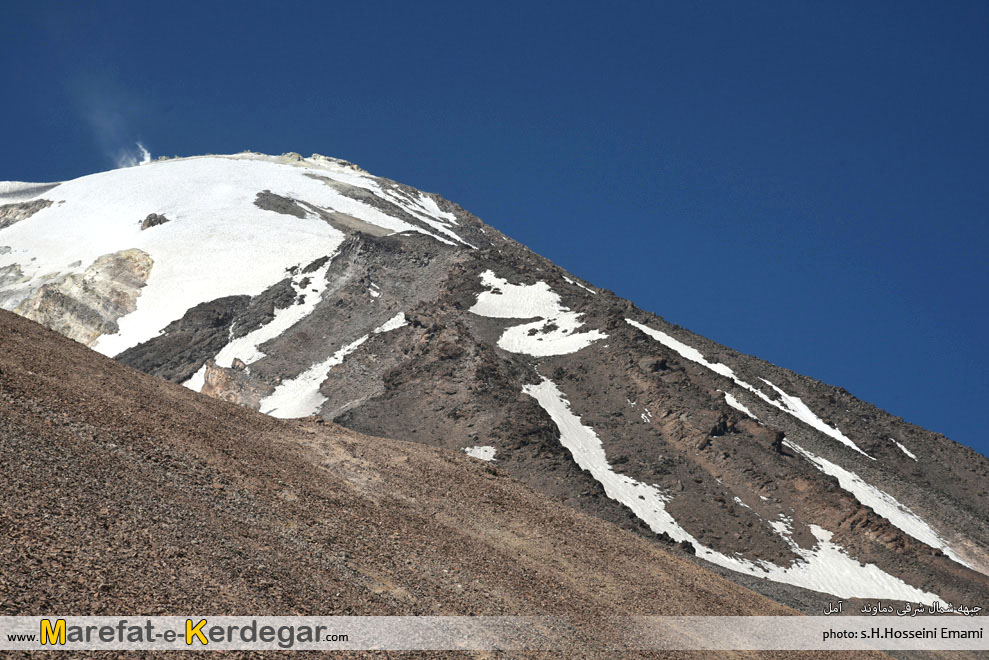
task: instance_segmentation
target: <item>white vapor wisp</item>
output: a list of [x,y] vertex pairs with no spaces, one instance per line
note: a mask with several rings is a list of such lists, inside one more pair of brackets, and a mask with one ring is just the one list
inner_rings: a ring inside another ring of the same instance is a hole
[[122,149],[116,154],[115,163],[118,168],[131,167],[139,165],[143,165],[151,161],[151,155],[149,151],[140,141],[135,144],[136,149]]

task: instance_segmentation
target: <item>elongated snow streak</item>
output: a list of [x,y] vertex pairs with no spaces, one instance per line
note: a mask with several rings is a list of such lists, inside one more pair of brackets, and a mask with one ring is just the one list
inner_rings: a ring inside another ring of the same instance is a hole
[[948,546],[946,541],[922,519],[887,493],[867,483],[856,474],[814,454],[789,440],[785,440],[784,444],[805,458],[822,472],[836,478],[843,489],[851,494],[862,504],[871,508],[877,513],[906,534],[931,547],[939,549],[946,555],[955,561],[974,570],[978,570],[963,559]]
[[752,419],[757,419],[755,415],[746,407],[742,404],[731,394],[727,392],[724,392],[726,403],[731,407],[742,412]]
[[401,312],[396,315],[377,328],[372,331],[377,334],[395,330],[408,324],[404,313]]
[[[230,368],[234,358],[238,358],[248,366],[266,356],[260,349],[261,344],[277,337],[312,313],[319,302],[327,285],[326,273],[332,262],[332,255],[330,260],[311,274],[300,273],[295,276],[292,283],[297,292],[303,294],[305,302],[301,304],[291,304],[287,307],[276,310],[273,318],[266,324],[241,337],[232,340],[217,353],[213,360],[219,367]],[[204,382],[205,364],[193,377],[182,384],[195,391],[201,391]],[[306,278],[310,280],[308,288],[302,289],[299,283]]]
[[[431,227],[451,238],[474,249],[478,248],[464,240],[445,223],[451,221],[454,225],[458,225],[453,214],[441,211],[434,201],[427,197],[421,195],[417,201],[391,191],[382,191],[381,195],[389,201],[393,202],[414,217],[424,222]],[[431,203],[427,205],[426,200]]]
[[573,353],[608,335],[596,330],[576,333],[583,325],[581,314],[561,305],[560,298],[546,283],[541,281],[531,285],[512,285],[489,270],[480,275],[482,284],[492,290],[480,293],[476,302],[469,311],[480,316],[496,318],[527,319],[539,319],[532,322],[507,328],[498,341],[498,346],[507,351],[540,357]]
[[798,419],[869,458],[875,460],[837,429],[828,425],[818,417],[797,397],[789,395],[769,381],[761,379],[781,396],[780,402],[772,399],[757,388],[738,378],[732,369],[725,364],[708,362],[698,350],[662,332],[629,319],[625,319],[628,323],[676,352],[684,358],[694,362],[730,379],[740,386],[748,390],[770,405]]
[[336,351],[331,357],[313,365],[297,377],[282,382],[273,393],[261,401],[260,411],[278,418],[290,418],[305,417],[316,413],[327,399],[319,391],[319,385],[326,379],[329,369],[343,362],[345,358],[368,339],[370,335],[365,335]]
[[729,556],[702,545],[667,512],[665,505],[671,498],[656,487],[615,472],[608,463],[603,446],[593,429],[583,424],[570,410],[570,404],[552,381],[544,378],[540,384],[524,386],[523,392],[533,397],[550,416],[558,427],[563,445],[569,450],[577,464],[602,484],[608,497],[619,502],[631,510],[657,534],[665,532],[677,541],[689,541],[694,547],[698,557],[737,572],[844,597],[899,599],[914,602],[931,602],[940,597],[909,585],[872,564],[862,564],[848,556],[841,547],[831,542],[832,533],[814,524],[808,527],[818,541],[816,547],[810,550],[800,548],[788,537],[789,529],[778,521],[775,531],[785,538],[799,559],[786,568],[763,560],[754,561],[735,556]]
[[914,454],[902,444],[894,439],[890,438],[903,453],[916,462],[919,462],[917,456]]
[[[278,385],[273,393],[263,399],[260,404],[260,411],[278,418],[293,418],[310,416],[317,413],[327,398],[320,393],[319,388],[332,367],[342,363],[345,358],[369,339],[370,334],[366,334],[341,348],[325,360],[315,364],[301,374]],[[399,313],[371,332],[377,334],[397,329],[407,324],[404,313]]]
[[563,279],[570,284],[577,286],[597,296],[597,291],[594,290],[566,276],[563,276]]

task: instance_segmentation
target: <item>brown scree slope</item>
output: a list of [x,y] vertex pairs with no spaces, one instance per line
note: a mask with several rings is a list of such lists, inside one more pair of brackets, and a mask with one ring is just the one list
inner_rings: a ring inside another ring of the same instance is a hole
[[308,614],[557,614],[584,620],[615,614],[796,614],[786,608],[674,556],[637,535],[553,502],[475,459],[420,444],[374,438],[310,420],[282,421],[201,395],[121,365],[26,319],[0,312],[0,615]]

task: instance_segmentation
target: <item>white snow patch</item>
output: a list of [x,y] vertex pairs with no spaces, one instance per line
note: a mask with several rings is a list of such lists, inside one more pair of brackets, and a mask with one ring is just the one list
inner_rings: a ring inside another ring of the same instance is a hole
[[379,334],[397,329],[408,324],[404,312],[401,312],[396,315],[377,328],[373,329],[373,333]]
[[800,549],[792,539],[792,518],[787,517],[785,514],[780,514],[778,518],[768,522],[769,526],[780,536],[786,540],[792,549],[796,550]]
[[629,508],[656,533],[668,533],[675,541],[689,541],[694,547],[698,557],[734,571],[835,595],[839,597],[878,598],[930,602],[938,596],[913,587],[871,564],[864,565],[849,557],[841,547],[831,542],[832,533],[815,525],[808,527],[819,543],[809,551],[792,544],[798,559],[790,566],[784,567],[765,561],[753,561],[737,556],[729,556],[704,546],[678,524],[666,510],[664,505],[672,498],[655,487],[615,472],[608,463],[601,441],[590,427],[584,425],[570,410],[570,404],[552,381],[544,379],[537,385],[525,385],[523,392],[534,398],[556,423],[561,435],[561,442],[571,453],[576,463],[602,484],[608,496]]
[[[119,169],[80,178],[60,184],[43,195],[56,203],[3,230],[3,243],[13,249],[0,257],[0,268],[17,263],[29,281],[8,287],[7,307],[12,308],[44,282],[46,275],[80,273],[99,256],[131,248],[142,249],[154,262],[147,284],[141,291],[135,311],[118,320],[119,333],[99,338],[93,348],[110,357],[157,335],[161,329],[197,304],[229,295],[257,295],[284,277],[284,268],[332,253],[343,240],[343,234],[313,214],[299,218],[257,208],[254,203],[257,193],[264,190],[353,216],[394,232],[415,231],[429,233],[342,194],[306,172],[373,188],[370,179],[341,167],[292,165],[252,154],[230,157],[201,157],[151,162],[141,167]],[[142,232],[139,224],[150,213],[161,213],[171,221]],[[28,187],[20,184],[10,187],[13,193]]]
[[734,496],[733,500],[742,507],[751,509],[751,507],[743,502],[738,496]]
[[454,225],[458,225],[459,224],[454,213],[441,211],[438,205],[433,198],[420,193],[418,201],[419,203],[426,211],[431,216],[443,219]]
[[[239,338],[232,340],[216,355],[215,362],[222,367],[230,367],[234,358],[238,358],[249,365],[266,356],[258,347],[262,344],[280,335],[310,314],[314,310],[327,286],[326,275],[332,261],[332,257],[328,262],[312,273],[308,274],[299,273],[292,278],[292,283],[298,294],[305,292],[304,302],[300,304],[292,304],[285,308],[277,309],[272,320],[263,326]],[[300,284],[303,279],[309,279],[309,288],[304,291]]]
[[[266,324],[241,337],[230,340],[217,354],[212,360],[220,367],[231,368],[234,358],[238,358],[248,366],[266,356],[259,347],[266,342],[277,337],[306,317],[315,309],[327,284],[325,276],[332,262],[332,257],[323,266],[311,273],[304,273],[300,271],[292,277],[292,285],[298,294],[305,292],[304,302],[300,304],[293,303],[287,307],[275,310],[274,317]],[[204,382],[205,364],[193,377],[182,384],[195,391],[201,391]],[[310,280],[307,290],[301,284],[304,279]]]
[[738,378],[731,368],[721,363],[708,362],[699,351],[662,332],[629,319],[625,319],[628,323],[673,350],[686,359],[697,363],[733,381],[738,385],[748,390],[770,405],[800,420],[869,458],[875,460],[837,429],[828,425],[819,418],[797,397],[787,394],[767,380],[761,379],[775,390],[781,396],[781,401],[774,400],[757,388]]
[[901,451],[909,457],[915,461],[919,461],[918,460],[917,456],[907,449],[904,445],[892,438],[889,439],[894,442]]
[[278,418],[292,418],[305,417],[315,414],[327,399],[319,391],[320,384],[326,379],[329,370],[334,366],[342,363],[345,358],[368,339],[370,335],[365,335],[336,351],[332,356],[321,362],[315,364],[295,378],[284,381],[277,386],[273,393],[263,399],[260,403],[260,411]]
[[923,520],[889,494],[867,483],[856,474],[812,453],[789,440],[785,440],[784,444],[808,460],[822,472],[836,478],[843,489],[850,493],[862,504],[870,507],[879,515],[910,536],[934,548],[938,548],[953,560],[967,567],[976,569],[950,548],[942,537]]
[[332,367],[342,363],[344,359],[370,338],[370,334],[379,334],[400,328],[407,324],[405,314],[400,312],[370,333],[363,336],[341,348],[324,361],[315,364],[295,378],[284,381],[276,387],[275,391],[260,402],[260,411],[279,418],[291,418],[304,417],[315,414],[327,399],[319,392],[319,388]]
[[835,428],[828,425],[807,407],[799,397],[789,395],[771,382],[765,379],[760,379],[774,389],[780,395],[781,403],[769,398],[759,390],[753,390],[760,398],[781,410],[799,419],[814,428],[848,446],[873,460],[876,460],[864,452],[851,440]]
[[379,188],[378,194],[385,199],[395,204],[416,218],[424,222],[441,233],[457,241],[474,249],[478,249],[463,239],[451,229],[449,225],[458,225],[454,214],[441,211],[435,201],[430,198],[420,194],[415,197],[400,190],[392,189],[387,190]]
[[746,407],[742,404],[731,394],[727,392],[724,392],[726,403],[731,407],[742,412],[751,418],[758,421],[755,415]]
[[192,376],[181,384],[186,387],[196,392],[200,392],[205,383],[206,364],[204,363]]
[[464,452],[473,457],[486,461],[495,461],[496,448],[492,446],[479,446],[468,447],[463,449]]
[[477,315],[494,318],[527,319],[538,318],[533,322],[507,328],[498,341],[498,346],[507,351],[540,357],[573,353],[608,335],[596,330],[579,333],[575,332],[583,326],[582,315],[561,305],[560,298],[546,283],[541,281],[531,285],[513,285],[495,275],[493,271],[489,270],[481,274],[481,283],[490,289],[479,294],[476,302],[469,311]]

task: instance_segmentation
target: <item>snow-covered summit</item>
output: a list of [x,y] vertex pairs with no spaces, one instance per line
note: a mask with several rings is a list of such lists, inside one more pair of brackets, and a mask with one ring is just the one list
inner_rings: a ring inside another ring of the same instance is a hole
[[144,280],[127,291],[117,291],[85,303],[101,317],[95,329],[82,318],[73,336],[111,356],[157,335],[166,325],[197,304],[230,295],[256,295],[285,277],[286,268],[301,267],[336,250],[348,231],[366,231],[380,236],[415,231],[448,246],[467,246],[454,214],[440,209],[433,197],[370,175],[349,162],[317,155],[305,159],[297,154],[270,156],[250,152],[226,156],[205,156],[159,160],[139,166],[108,171],[57,184],[0,183],[0,200],[9,218],[0,237],[0,306],[42,317],[57,292],[83,298],[93,282],[103,280],[130,262],[117,259],[94,270],[98,259],[130,250],[151,261]]

